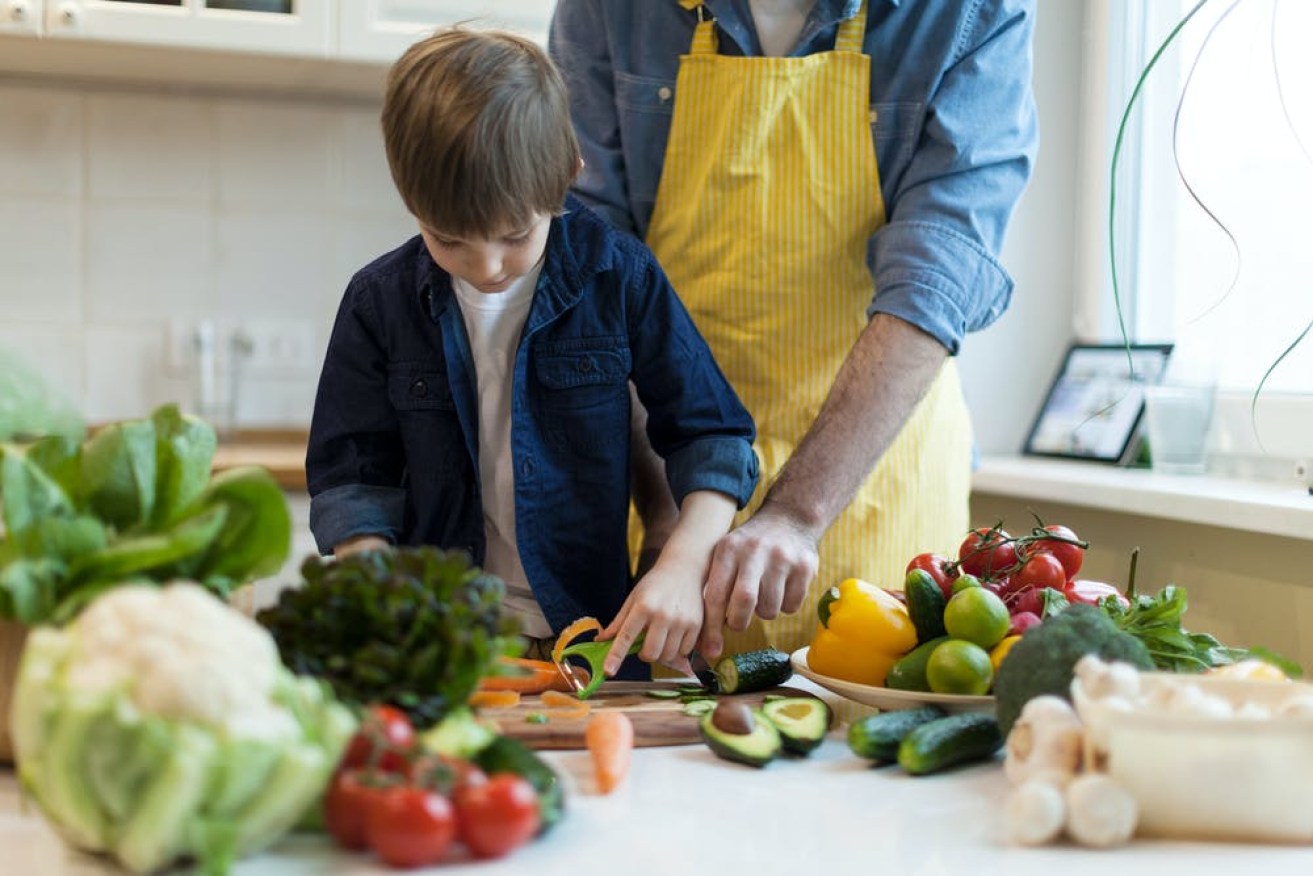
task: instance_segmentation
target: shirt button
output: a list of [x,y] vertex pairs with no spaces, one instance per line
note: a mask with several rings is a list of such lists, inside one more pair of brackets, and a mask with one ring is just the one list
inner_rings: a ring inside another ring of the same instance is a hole
[[672,96],[672,89],[666,86],[662,86],[657,91],[657,95],[662,102],[668,101]]
[[869,113],[869,120],[870,124],[874,124],[877,122],[879,113],[873,109]]
[[532,460],[527,459],[521,462],[520,469],[522,474],[527,477],[532,476],[535,470],[535,466]]
[[577,367],[580,372],[589,373],[594,370],[594,364],[592,358],[585,357],[578,361]]
[[427,383],[422,379],[417,379],[411,384],[409,392],[412,397],[424,397],[427,393]]

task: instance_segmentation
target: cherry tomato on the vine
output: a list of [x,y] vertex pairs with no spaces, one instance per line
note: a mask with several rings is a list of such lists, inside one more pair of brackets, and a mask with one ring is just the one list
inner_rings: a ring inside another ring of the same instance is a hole
[[387,788],[371,782],[365,772],[354,770],[342,770],[334,776],[325,794],[324,801],[324,817],[326,829],[343,848],[360,851],[369,847],[368,829],[371,812],[381,799]]
[[455,798],[461,839],[477,858],[492,858],[504,856],[526,842],[535,835],[540,825],[540,814],[536,791],[526,779],[511,773],[499,773],[492,775],[483,785],[470,785],[458,791]]
[[406,868],[436,864],[444,858],[457,833],[456,815],[450,801],[440,794],[414,786],[398,786],[385,791],[370,812],[368,827],[369,844],[383,861],[391,867]]
[[1037,553],[1025,560],[1021,566],[1010,578],[1014,590],[1029,587],[1042,589],[1046,587],[1061,590],[1067,582],[1067,574],[1062,564],[1057,557],[1046,553]]
[[915,569],[920,569],[928,573],[938,585],[946,598],[952,597],[952,582],[958,575],[957,568],[948,557],[935,553],[927,552],[916,555],[909,563],[904,574]]
[[355,769],[371,767],[387,772],[405,773],[414,746],[415,736],[414,730],[405,712],[391,705],[371,705],[366,711],[359,728],[351,740],[341,762],[341,769]]
[[960,570],[984,579],[995,577],[1005,574],[1016,562],[1016,549],[1007,531],[982,528],[974,530],[967,536],[959,547],[958,556]]
[[[1030,547],[1030,554],[1049,554],[1058,559],[1065,571],[1066,580],[1073,580],[1083,564],[1084,549],[1077,545],[1055,540],[1044,540],[1035,541]],[[1046,531],[1066,539],[1079,540],[1074,532],[1066,526],[1053,524],[1043,527]]]

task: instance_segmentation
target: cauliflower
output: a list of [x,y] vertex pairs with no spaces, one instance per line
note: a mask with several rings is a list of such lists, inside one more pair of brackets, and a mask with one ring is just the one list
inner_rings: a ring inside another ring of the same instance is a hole
[[276,646],[265,630],[190,581],[165,586],[125,585],[101,595],[67,628],[40,627],[32,630],[21,658],[11,719],[19,777],[51,822],[70,843],[89,851],[110,853],[134,873],[152,872],[183,858],[195,858],[211,872],[223,872],[235,856],[265,847],[293,826],[320,795],[355,727],[355,718],[317,681],[296,678],[280,663]]

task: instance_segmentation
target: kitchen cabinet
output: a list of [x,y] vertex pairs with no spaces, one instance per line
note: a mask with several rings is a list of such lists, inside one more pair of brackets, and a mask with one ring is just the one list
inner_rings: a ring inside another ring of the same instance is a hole
[[338,54],[345,59],[390,63],[418,38],[436,27],[467,21],[480,26],[497,26],[523,33],[542,44],[546,42],[547,31],[555,0],[339,0]]
[[332,50],[334,4],[318,0],[45,0],[43,35],[51,38],[279,54],[325,58]]
[[0,33],[35,35],[39,33],[43,14],[43,0],[0,0]]

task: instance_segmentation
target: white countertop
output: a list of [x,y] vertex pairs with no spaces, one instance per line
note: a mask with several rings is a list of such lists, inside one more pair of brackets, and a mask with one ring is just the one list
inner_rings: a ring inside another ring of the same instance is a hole
[[[1313,848],[1146,841],[1111,851],[1091,851],[1068,845],[1031,849],[1009,847],[1002,841],[1001,811],[1007,787],[999,764],[982,764],[935,776],[913,778],[892,767],[873,768],[850,753],[837,731],[807,760],[778,760],[760,771],[719,760],[701,745],[636,750],[630,775],[618,791],[606,797],[588,793],[591,771],[586,752],[548,752],[545,757],[567,778],[567,816],[553,832],[497,862],[453,862],[421,872],[449,874],[534,874],[639,876],[643,874],[753,876],[785,873],[908,876],[951,874],[993,874],[1051,876],[1226,873],[1301,874],[1313,871]],[[106,862],[73,852],[61,843],[34,810],[22,812],[13,772],[0,772],[0,872],[8,876],[88,876],[118,872]],[[359,876],[393,873],[365,856],[340,852],[324,837],[295,834],[262,855],[238,862],[233,876]],[[797,677],[791,684],[810,686]]]

